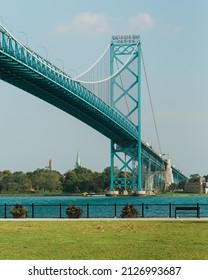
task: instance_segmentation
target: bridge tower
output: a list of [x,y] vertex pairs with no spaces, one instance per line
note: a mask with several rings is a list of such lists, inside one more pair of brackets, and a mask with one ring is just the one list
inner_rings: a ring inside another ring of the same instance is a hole
[[138,132],[138,138],[134,141],[126,141],[126,140],[118,142],[111,140],[111,176],[110,195],[117,194],[119,189],[125,194],[128,189],[137,193],[142,190],[141,181],[141,122],[141,56],[140,39],[138,35],[125,35],[123,36],[112,36],[110,52],[110,70],[112,78],[110,86],[111,102],[111,107],[118,111],[125,118],[134,125]]

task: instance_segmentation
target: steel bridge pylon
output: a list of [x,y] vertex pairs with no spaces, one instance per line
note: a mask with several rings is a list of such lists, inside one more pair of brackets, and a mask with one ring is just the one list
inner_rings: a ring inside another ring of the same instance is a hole
[[142,190],[141,181],[142,172],[141,163],[141,56],[140,39],[138,35],[128,35],[124,36],[113,36],[112,38],[110,50],[110,70],[112,78],[110,86],[111,102],[111,107],[118,111],[129,122],[136,128],[138,136],[136,140],[115,142],[116,141],[111,140],[111,179],[110,192],[118,192],[118,190],[126,191],[127,189],[136,193],[137,192]]

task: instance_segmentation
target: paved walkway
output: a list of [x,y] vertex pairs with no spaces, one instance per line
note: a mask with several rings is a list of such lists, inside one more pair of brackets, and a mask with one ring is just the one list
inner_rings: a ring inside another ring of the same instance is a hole
[[133,219],[127,218],[84,218],[73,219],[65,218],[22,218],[24,219],[17,218],[19,219],[11,218],[0,218],[0,221],[58,221],[67,222],[72,221],[76,222],[81,221],[122,221],[133,221],[137,222],[144,221],[207,221],[208,223],[208,218],[176,218],[176,220],[173,216],[172,218],[131,218]]

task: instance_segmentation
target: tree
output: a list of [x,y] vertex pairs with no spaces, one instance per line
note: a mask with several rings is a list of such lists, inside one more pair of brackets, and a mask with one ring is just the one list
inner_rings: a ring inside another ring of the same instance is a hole
[[63,192],[68,193],[75,193],[77,192],[77,188],[74,183],[73,180],[68,179],[64,181],[63,186]]
[[2,173],[3,176],[11,176],[12,174],[13,173],[9,170],[4,170]]
[[51,192],[53,191],[56,192],[61,192],[63,189],[61,179],[61,174],[59,172],[55,171],[52,171],[48,170],[50,171],[45,174],[45,189]]
[[110,170],[111,168],[110,167],[106,167],[102,173],[104,185],[104,190],[109,188],[110,186]]
[[18,186],[16,182],[15,181],[14,179],[13,181],[13,176],[11,175],[5,175],[7,176],[3,176],[0,182],[1,190],[8,192],[16,192],[18,188],[16,187]]
[[89,169],[82,167],[78,167],[73,170],[69,170],[64,176],[63,189],[64,192],[72,193],[70,192],[81,192],[79,193],[86,192],[99,192],[104,191],[105,188],[109,187],[109,175],[110,173],[109,168],[105,170],[104,171],[103,173],[97,172],[93,172]]
[[200,176],[197,172],[196,174],[191,174],[190,177],[191,179],[200,178]]
[[27,173],[29,178],[30,179],[32,184],[32,188],[38,191],[46,191],[53,192],[51,191],[57,192],[61,192],[63,187],[62,183],[63,179],[61,174],[57,171],[44,169],[38,169],[33,172],[31,172]]
[[73,170],[70,170],[62,176],[58,171],[45,169],[38,169],[32,172],[25,173],[21,171],[17,171],[13,173],[11,171],[7,170],[0,172],[0,192],[4,191],[12,193],[22,193],[31,191],[33,189],[38,192],[38,191],[61,192],[73,193],[78,192],[82,193],[83,192],[101,192],[110,187],[110,167],[105,168],[103,172],[94,172],[89,169],[79,166]]
[[197,182],[199,180],[200,176],[197,172],[196,174],[191,174],[190,177],[189,181],[192,182]]

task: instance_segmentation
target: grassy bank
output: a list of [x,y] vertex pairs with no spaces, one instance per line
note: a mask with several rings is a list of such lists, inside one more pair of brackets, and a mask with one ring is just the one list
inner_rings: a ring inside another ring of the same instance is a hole
[[203,259],[208,260],[208,245],[207,238],[208,222],[204,221],[134,221],[67,221],[4,221],[0,222],[0,260],[12,259],[27,260],[34,259],[38,260],[47,259],[51,260],[58,259],[87,259],[91,260],[102,259],[113,259],[117,260],[128,259],[154,259],[158,260],[169,259]]

